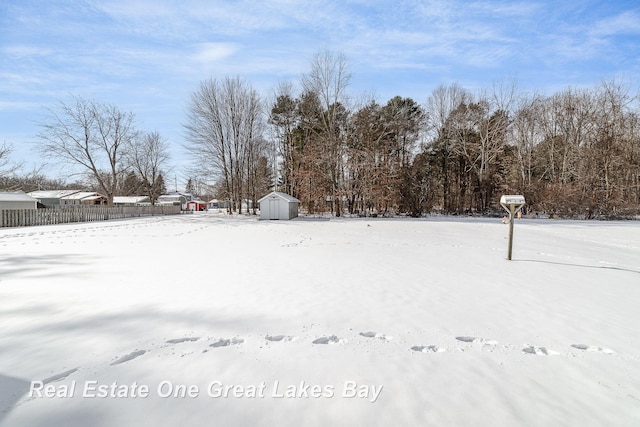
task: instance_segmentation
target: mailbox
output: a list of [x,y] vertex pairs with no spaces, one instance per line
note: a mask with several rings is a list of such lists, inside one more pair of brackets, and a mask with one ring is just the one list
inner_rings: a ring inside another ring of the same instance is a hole
[[525,205],[525,200],[524,196],[520,195],[502,195],[500,201],[501,206],[509,213],[509,233],[508,250],[508,254],[507,259],[510,260],[512,259],[512,245],[513,237],[514,217],[517,212]]
[[[503,208],[512,215],[518,212],[525,204],[525,200],[524,196],[520,195],[503,195],[500,200],[500,203]],[[513,211],[511,210],[513,206]]]

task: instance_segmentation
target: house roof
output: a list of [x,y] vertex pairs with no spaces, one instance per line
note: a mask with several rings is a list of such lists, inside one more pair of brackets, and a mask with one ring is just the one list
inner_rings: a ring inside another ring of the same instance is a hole
[[178,194],[165,194],[160,196],[159,196],[158,200],[171,200],[180,201],[180,199],[185,197],[184,195]]
[[19,192],[0,192],[0,201],[26,201],[36,203],[37,201],[36,199],[21,191]]
[[149,202],[149,197],[147,196],[114,196],[113,200],[114,204],[140,203]]
[[257,201],[259,203],[263,200],[271,197],[272,196],[276,196],[288,202],[293,202],[298,203],[301,201],[296,198],[292,196],[285,193],[275,191],[266,195]]
[[61,198],[68,200],[94,200],[101,197],[106,197],[94,192],[88,192],[78,191],[74,193]]
[[80,190],[39,190],[28,193],[32,197],[39,199],[59,199],[66,198],[72,194],[80,192]]
[[108,197],[99,194],[95,194],[90,196],[84,197],[80,200],[85,201],[93,201],[102,199],[106,200],[107,198]]

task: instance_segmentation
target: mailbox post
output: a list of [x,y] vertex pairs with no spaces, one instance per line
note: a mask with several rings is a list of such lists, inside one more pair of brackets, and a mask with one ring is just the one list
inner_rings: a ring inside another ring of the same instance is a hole
[[512,245],[513,237],[514,219],[515,215],[525,204],[525,200],[524,196],[520,195],[503,195],[500,200],[501,205],[509,214],[509,233],[508,250],[508,254],[507,259],[510,260],[512,259]]

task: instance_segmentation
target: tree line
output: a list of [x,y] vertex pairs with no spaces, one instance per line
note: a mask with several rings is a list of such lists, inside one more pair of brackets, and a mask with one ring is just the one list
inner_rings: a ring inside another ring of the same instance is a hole
[[187,148],[214,176],[218,176],[217,194],[230,202],[230,209],[240,209],[242,199],[253,200],[273,188],[295,196],[309,213],[330,212],[335,215],[421,215],[432,212],[451,214],[498,214],[500,194],[523,194],[527,200],[526,213],[543,212],[552,217],[599,218],[633,217],[640,213],[640,128],[637,99],[626,86],[612,79],[591,88],[569,89],[550,95],[527,95],[519,92],[513,82],[502,82],[475,93],[455,84],[437,86],[422,106],[411,98],[397,96],[380,105],[376,100],[354,101],[346,95],[350,77],[344,55],[323,51],[313,58],[309,72],[299,80],[300,93],[294,93],[293,83],[282,83],[261,115],[259,97],[249,84],[237,78],[205,81],[192,96],[187,117]]
[[[239,76],[204,80],[191,94],[183,124],[185,140],[183,147],[194,159],[189,185],[227,202],[228,210],[241,212],[243,205],[255,209],[258,198],[274,189],[293,195],[309,213],[330,212],[335,215],[421,215],[432,212],[451,214],[490,214],[500,212],[498,201],[501,194],[523,194],[527,201],[526,212],[543,212],[553,217],[596,218],[622,218],[640,215],[640,119],[638,113],[638,97],[624,84],[612,79],[588,88],[569,88],[550,95],[522,94],[513,82],[495,83],[492,87],[472,92],[455,83],[435,87],[423,105],[408,97],[397,96],[382,104],[374,99],[353,100],[347,93],[351,78],[344,55],[323,50],[314,57],[309,70],[297,83],[280,83],[268,101]],[[76,97],[49,110],[38,136],[42,153],[84,168],[97,186],[112,202],[113,195],[140,192],[155,200],[164,189],[163,175],[169,160],[166,141],[156,132],[140,132],[136,128],[134,115],[111,105]],[[0,150],[0,160],[6,159],[7,145]]]
[[269,112],[269,123],[273,128],[280,158],[279,183],[282,189],[298,198],[310,212],[330,211],[338,216],[344,213],[364,215],[408,214],[418,216],[435,211],[450,214],[487,214],[500,212],[498,201],[501,194],[524,194],[528,213],[543,212],[553,217],[596,218],[617,218],[634,217],[640,213],[640,126],[637,99],[626,86],[614,80],[604,82],[592,88],[567,89],[549,96],[521,94],[513,82],[495,83],[492,88],[473,93],[456,84],[441,85],[432,91],[424,106],[409,98],[395,97],[382,105],[373,100],[347,108],[348,99],[338,97],[344,90],[343,57],[317,56],[310,76],[303,77],[301,94],[293,97],[289,86],[282,86]]

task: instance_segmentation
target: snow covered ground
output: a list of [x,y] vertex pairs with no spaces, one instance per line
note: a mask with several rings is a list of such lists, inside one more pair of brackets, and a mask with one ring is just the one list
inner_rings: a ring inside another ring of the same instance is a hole
[[512,261],[506,261],[508,227],[498,219],[340,219],[300,218],[293,221],[259,221],[252,218],[200,213],[189,215],[0,230],[0,426],[220,425],[481,426],[637,426],[640,419],[640,222],[586,222],[523,220],[516,223]]

